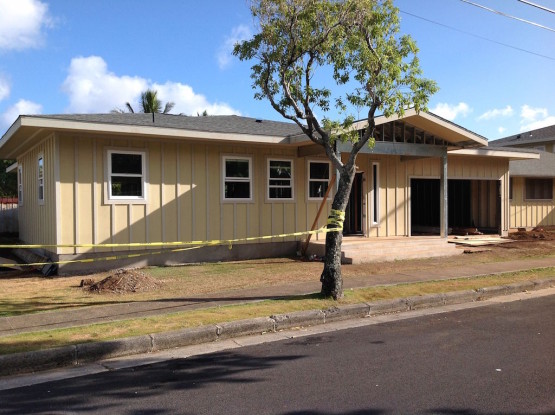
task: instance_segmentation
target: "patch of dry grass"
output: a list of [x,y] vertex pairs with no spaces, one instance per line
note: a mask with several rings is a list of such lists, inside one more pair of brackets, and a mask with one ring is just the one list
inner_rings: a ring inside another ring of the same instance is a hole
[[[144,273],[160,281],[162,286],[154,291],[117,294],[97,294],[88,292],[78,287],[83,276],[68,276],[53,278],[45,278],[35,273],[23,273],[19,271],[0,273],[0,317],[89,306],[128,302],[156,300],[208,295],[236,290],[275,286],[312,281],[318,281],[323,265],[318,262],[306,262],[295,259],[279,258],[273,259],[219,263],[197,264],[175,267],[157,267],[142,269]],[[450,267],[458,267],[474,264],[550,256],[555,257],[555,241],[535,241],[531,242],[518,242],[494,246],[488,251],[467,255],[342,266],[343,275],[346,280],[355,276],[382,274]],[[87,276],[97,281],[105,278],[109,273],[105,272]]]
[[326,309],[333,306],[351,304],[388,299],[480,288],[551,277],[555,276],[555,267],[543,269],[478,277],[374,287],[346,291],[343,299],[337,302],[330,299],[322,298],[316,294],[292,297],[288,299],[270,300],[254,303],[228,306],[142,318],[132,319],[110,323],[96,324],[88,326],[29,333],[0,338],[0,354],[13,353],[87,342],[107,340],[174,330],[243,319],[267,316],[303,310]]

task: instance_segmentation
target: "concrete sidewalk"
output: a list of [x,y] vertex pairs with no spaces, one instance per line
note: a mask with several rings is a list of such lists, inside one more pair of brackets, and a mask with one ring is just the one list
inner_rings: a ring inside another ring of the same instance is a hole
[[[276,299],[317,292],[321,289],[319,281],[313,282],[263,287],[254,289],[222,292],[207,296],[191,297],[84,307],[74,309],[0,318],[0,337],[21,333],[79,326],[185,311],[231,304],[254,302],[269,299]],[[537,259],[510,261],[472,265],[464,267],[449,267],[427,270],[406,271],[402,273],[369,275],[345,278],[344,283],[345,289],[404,283],[449,279],[518,271],[555,266],[555,258],[541,258]]]

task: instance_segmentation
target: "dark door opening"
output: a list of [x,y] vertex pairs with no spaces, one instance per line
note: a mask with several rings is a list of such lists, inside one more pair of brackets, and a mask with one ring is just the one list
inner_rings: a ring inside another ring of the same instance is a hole
[[[448,225],[450,234],[464,234],[476,231],[482,233],[500,233],[501,225],[500,218],[501,206],[499,181],[493,180],[477,180],[449,179],[448,184]],[[440,235],[440,179],[418,179],[412,178],[411,183],[411,235]]]
[[362,217],[363,185],[362,187],[363,179],[363,173],[356,173],[351,190],[347,206],[343,233],[346,235],[357,235],[363,234]]
[[411,235],[440,235],[440,180],[436,179],[413,179],[411,181]]

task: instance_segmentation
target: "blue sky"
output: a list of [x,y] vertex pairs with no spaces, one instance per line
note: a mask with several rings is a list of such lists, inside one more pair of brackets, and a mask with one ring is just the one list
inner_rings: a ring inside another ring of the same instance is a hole
[[[239,114],[252,117],[281,120],[267,102],[254,100],[250,77],[250,63],[239,61],[230,54],[234,42],[253,35],[253,22],[246,0],[161,0],[156,2],[139,0],[0,0],[0,134],[4,133],[19,114],[100,113],[123,107],[125,102],[137,103],[141,91],[148,87],[157,89],[161,100],[176,102],[175,113],[194,114],[207,110],[209,114]],[[436,80],[441,90],[430,99],[430,110],[491,140],[555,123],[555,32],[544,29],[492,13],[458,0],[395,0],[401,11],[401,29],[415,38],[420,49],[419,55],[425,76]],[[479,4],[555,29],[555,15],[515,0],[473,0]],[[536,3],[555,10],[555,0],[532,0]]]

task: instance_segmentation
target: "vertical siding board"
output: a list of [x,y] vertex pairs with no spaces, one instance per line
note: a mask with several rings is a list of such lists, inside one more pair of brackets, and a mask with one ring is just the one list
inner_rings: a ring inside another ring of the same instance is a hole
[[177,183],[177,161],[176,156],[178,149],[176,143],[166,143],[163,147],[162,160],[164,176],[163,179],[163,195],[164,231],[164,241],[169,241],[173,242],[178,241],[178,220],[177,197],[176,191]]

